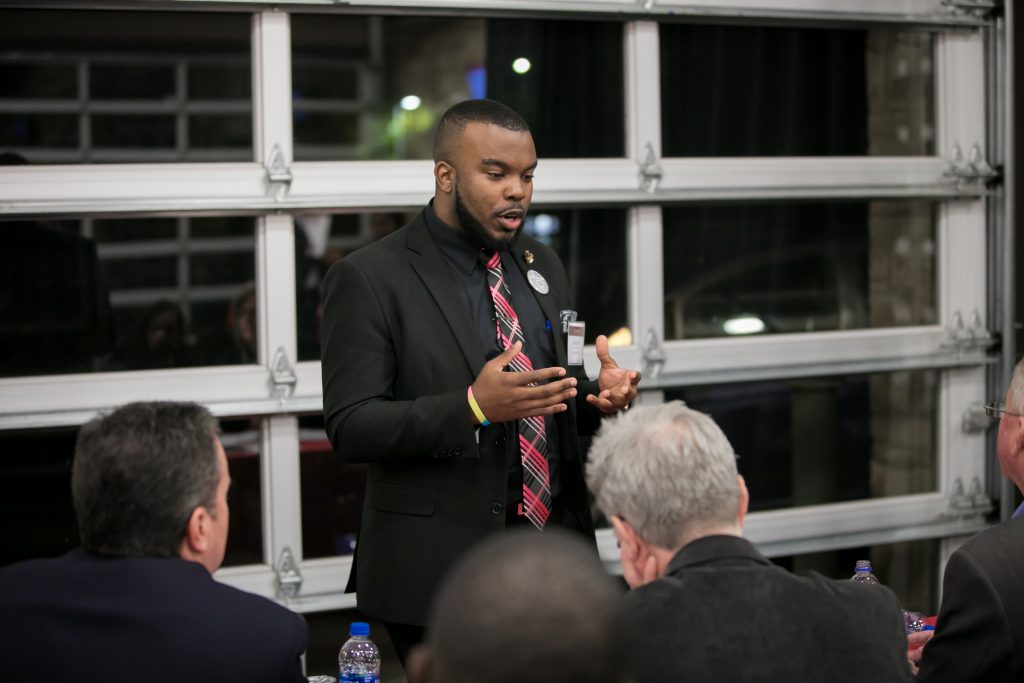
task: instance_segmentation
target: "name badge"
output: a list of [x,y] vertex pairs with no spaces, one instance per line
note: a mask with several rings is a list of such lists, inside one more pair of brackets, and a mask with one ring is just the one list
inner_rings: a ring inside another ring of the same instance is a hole
[[581,321],[567,322],[567,364],[577,366],[583,365],[583,356],[585,329],[585,322]]
[[527,274],[527,277],[530,284],[539,294],[546,295],[549,291],[549,286],[545,278],[538,271],[530,269]]

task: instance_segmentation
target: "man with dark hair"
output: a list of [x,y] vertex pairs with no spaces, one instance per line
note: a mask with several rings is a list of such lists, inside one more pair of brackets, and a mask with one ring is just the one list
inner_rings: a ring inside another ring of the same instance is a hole
[[566,328],[575,320],[566,273],[555,251],[521,233],[532,196],[537,156],[530,131],[520,115],[496,101],[472,100],[453,105],[440,119],[435,147],[433,200],[412,223],[333,265],[324,282],[322,358],[326,431],[339,458],[348,463],[369,463],[366,498],[350,588],[357,587],[359,610],[384,622],[403,662],[410,647],[422,639],[422,629],[434,590],[455,559],[482,537],[514,526],[570,528],[593,541],[593,530],[576,433],[594,431],[602,415],[623,409],[636,396],[639,373],[619,368],[610,357],[605,336],[595,339],[602,370],[594,382],[583,373],[582,352],[568,353]]
[[409,657],[409,683],[518,683],[522,681],[543,681],[547,683],[624,683],[629,659],[628,630],[622,618],[622,595],[589,546],[577,537],[554,529],[540,536],[523,530],[486,540],[463,557],[443,583],[432,609],[425,643],[416,647]]
[[227,494],[230,483],[225,453],[217,436],[217,423],[205,408],[191,403],[132,403],[85,425],[79,432],[72,472],[72,494],[82,546],[60,558],[23,562],[0,570],[0,623],[7,625],[0,641],[0,679],[7,681],[67,680],[132,681],[142,678],[152,681],[304,681],[301,660],[307,638],[303,619],[266,599],[220,584],[211,575],[223,561],[229,522]]

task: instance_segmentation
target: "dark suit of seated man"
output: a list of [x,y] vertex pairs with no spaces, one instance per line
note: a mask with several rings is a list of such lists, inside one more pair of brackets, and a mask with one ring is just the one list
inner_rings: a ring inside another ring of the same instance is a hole
[[626,598],[631,617],[636,621],[635,670],[637,683],[722,681],[823,683],[905,681],[909,678],[903,622],[898,601],[889,589],[829,579],[813,573],[795,574],[774,565],[740,535],[749,497],[729,442],[713,420],[677,401],[654,407],[639,407],[603,425],[591,448],[587,470],[588,483],[617,535],[624,578],[633,589]]
[[[1024,681],[1024,590],[1020,587],[1024,573],[1024,521],[1021,506],[1010,519],[975,536],[951,555],[944,572],[942,599],[933,638],[918,655],[922,664],[917,680],[924,683],[1008,683]],[[1024,361],[1019,361],[1015,367],[1004,405],[990,404],[986,407],[990,415],[999,418],[997,453],[1002,473],[1024,492]],[[925,632],[910,636],[919,642],[927,640],[931,634]]]
[[305,681],[300,660],[308,638],[302,618],[266,599],[220,584],[211,575],[223,561],[229,517],[226,495],[230,482],[225,454],[217,435],[217,423],[205,409],[192,403],[134,403],[87,424],[79,432],[72,472],[72,492],[82,546],[59,558],[28,561],[0,569],[0,622],[5,626],[0,642],[0,679],[9,683],[40,680],[209,682],[232,681]]

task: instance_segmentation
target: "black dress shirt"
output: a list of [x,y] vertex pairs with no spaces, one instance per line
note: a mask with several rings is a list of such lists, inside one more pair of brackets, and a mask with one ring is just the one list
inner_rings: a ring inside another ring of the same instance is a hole
[[[493,302],[487,282],[486,253],[459,230],[444,223],[433,210],[431,202],[425,213],[428,230],[445,257],[457,282],[466,295],[467,305],[485,356],[488,361],[502,352],[497,335],[497,324]],[[512,297],[512,305],[519,319],[524,338],[524,351],[536,369],[556,366],[557,361],[551,329],[551,321],[547,320],[520,268],[506,249],[500,252],[505,275]],[[507,505],[511,511],[522,500],[522,466],[518,443],[518,427],[515,421],[505,423],[509,480]],[[556,423],[550,415],[545,417],[545,424],[551,495],[553,499],[560,490],[558,439]]]

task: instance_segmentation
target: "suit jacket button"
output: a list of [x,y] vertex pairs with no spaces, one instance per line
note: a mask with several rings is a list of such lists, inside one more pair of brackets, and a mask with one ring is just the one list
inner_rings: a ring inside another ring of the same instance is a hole
[[503,512],[503,504],[495,502],[492,506],[491,511],[493,515],[501,515]]
[[459,447],[458,447],[454,449],[454,455],[458,456],[462,456],[463,450]]
[[505,435],[501,435],[496,438],[495,443],[497,446],[501,446],[505,445],[506,441]]

